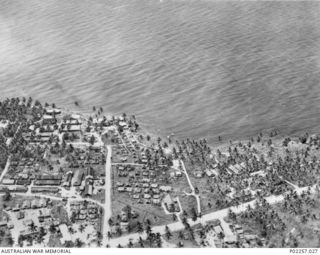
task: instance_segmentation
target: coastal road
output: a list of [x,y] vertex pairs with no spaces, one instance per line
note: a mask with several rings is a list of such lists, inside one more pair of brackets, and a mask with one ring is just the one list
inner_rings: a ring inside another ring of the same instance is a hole
[[[199,224],[205,224],[210,221],[218,219],[222,220],[223,219],[228,216],[228,213],[230,209],[235,213],[238,214],[247,210],[247,208],[249,205],[254,208],[256,200],[244,203],[237,206],[234,206],[217,211],[203,215],[201,218],[194,221],[188,218],[188,223],[192,226]],[[131,234],[112,239],[111,238],[109,243],[110,247],[117,247],[120,243],[122,246],[129,243],[129,241],[135,243],[139,241],[140,236],[143,240],[148,236],[144,231],[142,234],[136,233]],[[285,194],[277,196],[270,196],[265,198],[269,204],[274,204],[280,202],[284,199]],[[167,225],[171,231],[179,231],[184,229],[184,226],[181,221],[173,223]],[[299,194],[306,191],[310,188],[312,193],[316,191],[316,186],[311,186],[313,187],[308,187],[298,188],[294,190]],[[161,235],[165,233],[165,226],[156,226],[152,228],[152,232],[155,233],[159,232]]]
[[111,165],[112,147],[111,145],[107,145],[107,153],[105,171],[106,169],[105,178],[105,188],[104,186],[105,192],[105,199],[104,210],[103,231],[103,246],[106,246],[108,243],[108,239],[107,237],[110,230],[110,227],[108,222],[112,215],[112,210],[111,206],[112,198],[111,200],[112,185],[112,181],[111,183],[112,178]]

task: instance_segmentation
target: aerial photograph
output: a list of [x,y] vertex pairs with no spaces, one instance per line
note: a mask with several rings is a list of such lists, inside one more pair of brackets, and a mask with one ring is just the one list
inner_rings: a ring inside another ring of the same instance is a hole
[[72,248],[210,248],[288,248],[293,253],[317,254],[320,243],[320,1],[118,0],[0,0],[0,249],[47,249],[47,253],[66,253]]

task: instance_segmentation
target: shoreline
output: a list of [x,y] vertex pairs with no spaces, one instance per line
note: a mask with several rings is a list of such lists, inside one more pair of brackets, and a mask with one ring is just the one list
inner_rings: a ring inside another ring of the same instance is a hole
[[[192,139],[196,136],[195,140],[199,140],[206,139],[211,147],[223,147],[229,144],[230,139],[235,142],[244,142],[248,141],[252,137],[256,137],[261,131],[266,137],[272,130],[279,130],[279,139],[283,139],[287,137],[291,138],[296,139],[307,132],[310,134],[319,134],[313,129],[317,129],[315,127],[307,129],[300,128],[293,131],[287,132],[282,132],[288,128],[284,125],[280,128],[277,126],[260,129],[256,132],[252,132],[251,134],[242,135],[238,135],[222,136],[222,142],[219,142],[218,139],[219,133],[216,135],[212,135],[202,136],[192,135],[188,136],[187,133],[191,133],[189,132],[184,133],[177,131],[172,131],[167,132],[163,131],[158,132],[157,130],[159,129],[150,122],[149,124],[144,124],[144,120],[138,117],[137,120],[143,132],[153,137],[160,137],[164,140],[174,132],[173,140],[178,140],[180,141],[188,139],[186,138]],[[75,113],[85,117],[93,116],[92,107],[95,105],[89,106],[75,106],[74,103],[68,103],[72,106],[71,109],[65,106],[59,106],[58,108],[66,112],[71,113]],[[119,116],[123,113],[116,114],[112,112],[106,111],[108,109],[104,109],[102,114],[108,117],[115,116]],[[4,100],[8,97],[0,97],[0,101]],[[98,110],[100,106],[96,106]],[[168,128],[163,128],[164,131]],[[34,98],[33,101],[38,100]],[[167,120],[163,120],[164,123]]]

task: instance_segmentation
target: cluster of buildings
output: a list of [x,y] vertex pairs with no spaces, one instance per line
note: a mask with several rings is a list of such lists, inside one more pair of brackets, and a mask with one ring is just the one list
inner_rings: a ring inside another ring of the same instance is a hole
[[[129,212],[123,209],[122,209],[120,214],[119,217],[119,222],[116,224],[111,226],[110,229],[111,234],[116,235],[114,234],[119,234],[119,229],[120,231],[120,232],[125,233],[129,231],[130,220],[133,220],[138,218],[139,214],[134,210],[132,210],[131,207]],[[129,216],[130,214],[130,218]]]
[[[126,123],[127,122],[121,121],[120,124],[124,128],[125,132],[122,132],[121,135],[115,134],[117,143],[120,144],[122,144],[127,150],[127,151],[135,155],[137,149],[138,151],[140,148],[136,140],[134,139],[129,138],[127,134],[128,132],[128,127]],[[123,148],[122,154],[126,153],[126,150],[124,149]]]
[[74,201],[70,202],[70,210],[72,221],[95,221],[98,219],[100,211],[99,212],[99,207],[95,204],[90,202],[80,201]]
[[104,179],[102,178],[97,178],[97,176],[93,173],[93,169],[89,167],[85,169],[78,169],[73,172],[73,173],[69,172],[65,178],[68,185],[70,186],[70,185],[77,188],[81,194],[85,197],[89,197],[93,195],[94,190],[99,184],[100,186],[104,184]]
[[32,199],[27,199],[20,203],[15,203],[14,207],[7,206],[6,209],[6,211],[10,211],[20,213],[24,211],[22,210],[32,209],[36,209],[45,208],[49,205],[51,205],[51,201],[49,199],[43,198],[36,198]]
[[105,180],[94,178],[93,170],[90,168],[85,169],[79,169],[72,171],[70,171],[63,175],[61,174],[37,174],[33,175],[25,174],[18,174],[17,176],[10,178],[4,178],[1,184],[0,188],[0,192],[4,192],[8,190],[12,192],[28,192],[28,188],[32,183],[31,190],[32,193],[39,193],[43,192],[47,193],[57,193],[60,191],[60,187],[67,188],[74,187],[78,189],[83,196],[90,196],[93,194],[93,190],[97,179],[101,186]]
[[[247,248],[260,247],[257,245],[264,240],[255,235],[250,233],[243,230],[242,226],[235,224],[230,224],[223,221],[223,222],[218,219],[208,223],[204,226],[200,224],[194,225],[195,240],[199,246],[223,248],[237,248],[241,247],[243,248]],[[189,236],[187,232],[183,234],[183,239],[188,240]]]
[[5,209],[10,218],[5,219],[7,220],[1,222],[1,226],[5,226],[9,229],[18,228],[19,233],[19,237],[24,239],[29,238],[36,238],[39,234],[40,227],[47,228],[51,225],[56,225],[56,226],[60,224],[59,220],[53,218],[50,207],[53,205],[51,200],[44,198],[36,198],[30,199],[28,198],[19,203],[15,203],[13,207],[7,206]]
[[168,212],[173,213],[180,212],[181,210],[180,206],[176,198],[173,198],[169,195],[171,194],[168,194],[164,196],[163,201],[162,201]]
[[79,168],[82,166],[99,165],[103,165],[105,161],[105,156],[102,151],[100,147],[90,146],[89,148],[83,149],[78,148],[74,148],[74,151],[68,155],[67,154],[68,160],[68,167],[71,168]]
[[[19,100],[9,100],[4,104],[0,101],[0,114],[6,122],[0,123],[0,153],[2,148],[5,150],[5,161],[9,166],[0,181],[0,193],[6,193],[6,210],[9,217],[4,226],[8,226],[8,221],[17,221],[11,227],[15,236],[18,230],[23,238],[38,238],[40,226],[49,229],[48,224],[58,227],[61,222],[55,218],[61,214],[61,218],[66,219],[72,216],[73,220],[98,222],[101,218],[101,211],[98,205],[92,202],[82,202],[81,197],[90,197],[96,194],[97,186],[102,186],[105,181],[105,156],[101,147],[94,146],[94,142],[90,144],[84,138],[85,134],[81,116],[74,114],[62,114],[61,110],[47,105],[43,107],[37,100],[33,106],[31,97],[27,103]],[[52,207],[49,200],[41,197],[56,197],[66,205],[65,210],[52,213]],[[27,193],[26,199],[20,202],[20,196],[15,196],[10,193]],[[78,202],[67,201],[68,199],[81,200]],[[10,162],[6,159],[10,153]],[[0,169],[5,168],[1,164]],[[12,114],[13,118],[8,119]]]
[[46,174],[36,174],[20,173],[10,178],[4,178],[2,182],[3,185],[18,185],[26,187],[30,185],[31,185],[32,181],[34,186],[60,186],[62,182],[62,178],[63,179],[61,174],[50,174],[52,175]]
[[28,190],[28,188],[23,186],[7,186],[9,187],[4,186],[0,186],[0,193],[4,193],[8,191],[10,192],[19,193],[26,193]]
[[80,137],[81,129],[82,122],[81,121],[80,116],[74,114],[66,115],[61,118],[61,110],[56,108],[44,108],[43,114],[39,120],[32,123],[28,128],[28,132],[24,132],[23,137],[27,142],[38,143],[42,143],[46,142],[50,140],[57,141],[63,136],[68,140],[69,135]]
[[[161,169],[148,169],[145,165],[141,167],[139,166],[129,166],[117,165],[116,170],[118,174],[119,180],[116,184],[116,190],[121,193],[127,192],[130,197],[138,203],[151,204],[159,206],[163,197],[172,190],[172,186],[160,185],[157,179],[157,171],[161,171]],[[125,179],[122,181],[120,180]]]

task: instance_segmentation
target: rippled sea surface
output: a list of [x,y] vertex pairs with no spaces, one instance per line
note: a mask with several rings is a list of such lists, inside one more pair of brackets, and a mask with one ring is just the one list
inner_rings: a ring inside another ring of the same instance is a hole
[[[93,105],[102,106],[106,112],[115,114],[124,112],[135,115],[145,128],[163,135],[174,133],[181,138],[190,137],[197,138],[206,137],[212,144],[220,134],[224,138],[246,138],[263,130],[278,129],[284,134],[297,134],[305,131],[318,132],[320,124],[320,2],[269,2],[235,1],[231,2],[175,0],[110,0],[0,0],[0,97],[29,96],[43,101],[54,102],[58,105],[85,112],[92,109]],[[80,107],[76,108],[73,101],[79,101]]]

